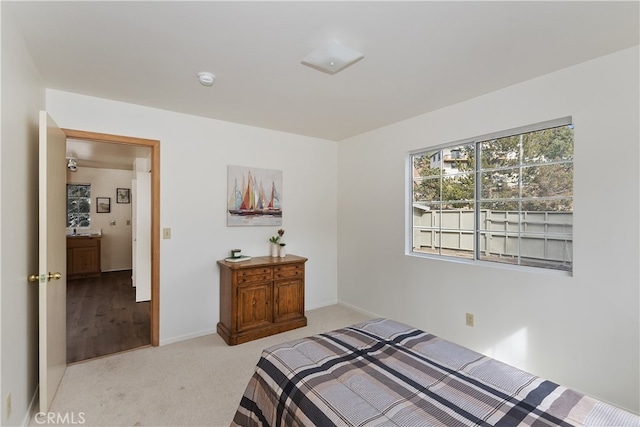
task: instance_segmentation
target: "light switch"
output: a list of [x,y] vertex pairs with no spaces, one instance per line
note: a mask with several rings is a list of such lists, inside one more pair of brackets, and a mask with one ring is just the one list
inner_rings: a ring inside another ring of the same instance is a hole
[[163,239],[171,239],[171,228],[163,228]]

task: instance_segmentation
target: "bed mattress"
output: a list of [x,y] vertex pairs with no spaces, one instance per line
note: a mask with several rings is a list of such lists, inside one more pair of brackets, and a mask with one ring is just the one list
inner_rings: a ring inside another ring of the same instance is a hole
[[232,426],[491,426],[640,426],[640,420],[638,416],[488,357],[418,329],[387,319],[375,319],[361,324],[277,345],[264,350],[243,396],[233,421]]

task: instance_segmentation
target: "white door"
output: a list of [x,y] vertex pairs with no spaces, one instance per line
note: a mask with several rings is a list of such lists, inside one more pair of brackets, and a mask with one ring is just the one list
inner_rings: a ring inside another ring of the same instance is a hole
[[66,207],[66,136],[45,111],[40,111],[39,164],[39,271],[39,389],[40,411],[47,413],[66,368]]
[[135,172],[136,179],[132,180],[132,189],[133,243],[133,282],[136,289],[136,302],[149,301],[151,298],[151,174],[148,172]]

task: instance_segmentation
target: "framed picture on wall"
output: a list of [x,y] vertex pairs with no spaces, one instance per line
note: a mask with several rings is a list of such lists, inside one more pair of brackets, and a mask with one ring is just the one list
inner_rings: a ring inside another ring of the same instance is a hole
[[96,212],[99,213],[110,213],[110,198],[108,197],[97,197],[96,200]]
[[122,203],[126,204],[130,203],[130,189],[124,188],[117,188],[117,203]]
[[228,165],[227,205],[227,226],[281,226],[283,213],[282,206],[282,196],[283,174],[280,170],[263,169]]

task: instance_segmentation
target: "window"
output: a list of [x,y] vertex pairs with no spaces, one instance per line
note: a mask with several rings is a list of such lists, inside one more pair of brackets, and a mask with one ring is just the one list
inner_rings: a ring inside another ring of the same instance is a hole
[[552,122],[425,150],[411,154],[412,234],[412,253],[416,253],[562,270],[572,271],[573,163],[573,128],[570,117]]
[[90,227],[91,185],[89,184],[67,184],[67,227]]

